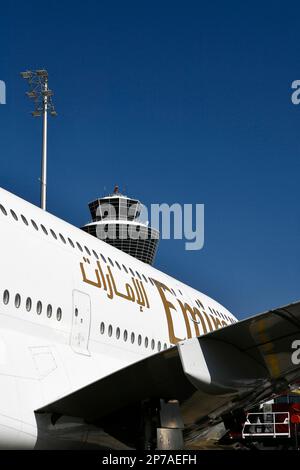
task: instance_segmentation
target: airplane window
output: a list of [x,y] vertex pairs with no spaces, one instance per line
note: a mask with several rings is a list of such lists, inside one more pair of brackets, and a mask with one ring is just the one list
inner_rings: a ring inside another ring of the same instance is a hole
[[21,215],[22,220],[26,226],[28,226],[28,222],[25,216],[23,215]]
[[116,330],[116,336],[118,340],[120,337],[120,329],[119,326]]
[[68,241],[72,248],[75,248],[75,246],[72,240],[73,239],[68,238]]
[[124,330],[123,338],[126,343],[128,337],[128,333],[127,330]]
[[168,349],[167,348],[167,344],[165,342],[164,344],[164,350]]
[[210,307],[208,307],[210,312],[213,313]]
[[32,306],[32,302],[31,298],[28,297],[26,300],[26,310],[29,312],[31,310]]
[[91,253],[89,249],[85,246],[84,245],[85,250],[90,257],[91,255]]
[[148,281],[144,274],[142,274],[142,276],[146,283],[148,282]]
[[62,317],[62,309],[59,307],[57,310],[57,316],[56,314],[57,320],[58,321],[60,321]]
[[148,337],[145,337],[145,348],[149,347],[148,346]]
[[138,335],[138,345],[140,346],[142,342],[142,338],[141,335]]
[[101,322],[100,329],[100,333],[103,334],[104,334],[105,330],[105,326],[104,322]]
[[42,313],[42,305],[41,301],[38,301],[37,304],[36,308],[38,316],[39,315]]
[[52,233],[53,238],[57,240],[57,236],[55,232],[51,229],[50,228],[51,235]]
[[128,273],[128,271],[125,265],[124,264],[122,265],[125,272]]
[[176,296],[176,294],[173,288],[171,288],[171,290],[174,296]]
[[59,234],[60,238],[65,245],[66,243],[66,241],[62,234],[61,233]]
[[13,217],[17,222],[18,220],[18,218],[16,214],[13,210],[10,210],[11,213]]
[[135,340],[135,335],[132,331],[131,336],[131,343],[133,344]]
[[133,277],[135,277],[135,273],[134,272],[130,267],[129,270]]
[[140,280],[141,280],[141,276],[140,276],[139,272],[136,271],[136,273]]
[[3,302],[6,306],[9,302],[9,291],[7,290],[5,290],[3,294]]
[[112,260],[108,257],[108,260],[113,267],[114,265],[114,264]]
[[154,283],[152,279],[152,278],[149,277],[149,280],[152,285],[154,285]]
[[92,250],[93,253],[97,260],[98,258],[99,260],[99,257],[97,253],[96,254],[95,250]]
[[120,270],[121,270],[121,267],[119,263],[115,260],[115,263]]
[[15,299],[15,307],[18,308],[20,307],[21,303],[21,299],[20,294],[16,294]]
[[178,289],[178,290],[181,296],[182,295],[183,295],[180,289]]
[[106,263],[106,259],[103,254],[100,254],[103,261]]
[[113,332],[113,330],[112,325],[109,325],[108,332],[108,336],[111,337]]
[[41,224],[41,227],[43,231],[46,235],[48,235],[48,231],[47,230],[44,226],[44,225]]
[[80,244],[81,243],[76,242],[76,244],[80,251],[82,252],[83,250]]
[[51,318],[52,314],[52,306],[49,304],[47,307],[47,317],[50,318]]
[[157,345],[158,352],[159,351],[161,351],[161,342],[159,341]]
[[64,244],[66,244],[66,240],[64,236],[60,233],[59,232],[59,236],[61,240]]
[[151,347],[153,351],[155,347],[155,342],[153,338],[152,340],[151,343]]
[[32,226],[33,224],[34,229],[38,231],[38,227],[35,221],[33,220],[31,220]]
[[7,212],[5,208],[4,209],[3,205],[0,204],[0,208],[2,212],[5,216],[7,216]]

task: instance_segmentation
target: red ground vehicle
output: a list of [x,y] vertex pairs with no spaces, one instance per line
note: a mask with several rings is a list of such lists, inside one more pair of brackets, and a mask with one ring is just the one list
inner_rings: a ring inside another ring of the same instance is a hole
[[267,403],[255,408],[246,413],[240,413],[236,416],[226,417],[224,421],[225,426],[228,430],[226,435],[221,439],[220,444],[235,444],[245,448],[266,449],[295,449],[300,450],[300,393],[292,393],[275,398],[273,403]]

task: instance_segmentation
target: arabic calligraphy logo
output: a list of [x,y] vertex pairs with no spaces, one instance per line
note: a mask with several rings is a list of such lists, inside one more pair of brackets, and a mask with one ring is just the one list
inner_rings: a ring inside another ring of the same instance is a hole
[[144,285],[142,281],[133,277],[131,279],[132,283],[125,283],[125,293],[121,291],[121,290],[117,284],[110,267],[106,266],[107,271],[105,274],[99,261],[96,262],[96,269],[92,268],[89,268],[90,262],[87,258],[83,258],[83,262],[80,263],[80,267],[83,279],[83,282],[103,290],[109,299],[116,297],[129,301],[134,302],[142,309],[143,307],[150,308],[148,297]]

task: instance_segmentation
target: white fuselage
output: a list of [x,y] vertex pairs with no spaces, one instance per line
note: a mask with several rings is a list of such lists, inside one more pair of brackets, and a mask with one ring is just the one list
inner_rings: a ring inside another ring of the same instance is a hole
[[[0,447],[34,448],[38,438],[45,443],[51,433],[51,423],[38,424],[34,411],[52,401],[158,351],[173,346],[179,341],[204,334],[237,321],[229,311],[207,296],[142,262],[134,258],[0,188],[0,256],[1,261],[0,280]],[[79,434],[86,435],[74,419],[74,425]],[[62,439],[70,439],[63,435],[62,429]],[[75,441],[81,441],[77,434]]]

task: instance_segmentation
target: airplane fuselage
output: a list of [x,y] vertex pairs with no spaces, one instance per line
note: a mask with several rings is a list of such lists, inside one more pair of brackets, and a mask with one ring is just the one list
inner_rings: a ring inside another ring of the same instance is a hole
[[1,264],[0,277],[0,385],[1,389],[0,412],[0,447],[5,448],[22,448],[47,447],[47,442],[52,439],[64,442],[87,442],[86,425],[74,419],[65,433],[63,424],[52,437],[51,422],[45,417],[36,418],[35,410],[52,401],[85,385],[108,375],[145,357],[174,346],[180,341],[202,335],[236,322],[236,318],[225,308],[216,301],[160,271],[124,253],[29,203],[2,189],[0,193]]

